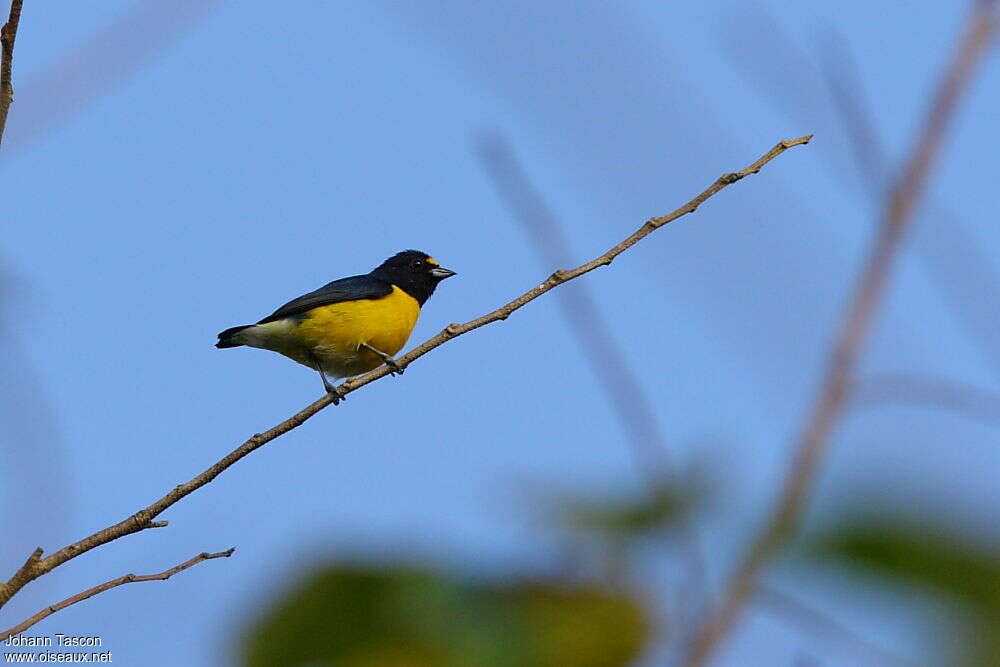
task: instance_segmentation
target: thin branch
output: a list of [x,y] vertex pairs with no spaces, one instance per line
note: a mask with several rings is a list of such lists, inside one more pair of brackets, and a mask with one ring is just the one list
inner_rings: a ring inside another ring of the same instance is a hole
[[22,8],[23,0],[12,0],[11,7],[8,20],[0,30],[0,47],[2,47],[2,57],[0,57],[0,141],[1,143],[7,119],[9,108],[13,101],[12,68],[14,46]]
[[[28,583],[44,573],[39,571],[43,561],[41,557],[44,549],[37,547],[24,563],[5,584],[0,584],[0,606],[8,601],[10,597]],[[156,528],[166,527],[169,523],[168,521],[149,521],[132,532]]]
[[988,391],[972,385],[938,377],[913,374],[881,374],[860,378],[853,389],[855,405],[869,407],[890,404],[909,405],[942,409],[972,419],[989,423],[1000,423],[1000,394]]
[[820,392],[800,435],[795,441],[794,453],[780,497],[767,523],[761,530],[733,575],[720,608],[703,626],[693,643],[685,664],[691,667],[707,663],[716,648],[733,627],[755,588],[763,568],[778,552],[797,527],[831,435],[847,401],[855,367],[879,306],[911,216],[921,197],[929,172],[939,153],[944,134],[955,109],[994,33],[996,21],[991,5],[978,4],[971,15],[964,35],[955,51],[951,62],[932,99],[927,117],[901,178],[890,193],[874,243],[860,275],[830,354]]
[[175,574],[207,560],[230,557],[234,552],[236,548],[231,548],[225,551],[214,553],[204,552],[182,563],[162,572],[156,574],[142,575],[128,574],[95,586],[45,608],[24,621],[0,634],[0,641],[12,636],[20,633],[53,614],[72,605],[116,587],[129,583],[162,580],[168,579]]
[[[27,577],[16,582],[12,580],[0,588],[0,607],[4,604],[28,582],[81,554],[112,541],[147,528],[154,518],[186,496],[209,483],[235,463],[272,440],[294,429],[334,402],[333,396],[328,394],[317,400],[296,414],[265,432],[256,434],[210,467],[186,483],[179,485],[155,502],[121,521],[57,551],[28,568]],[[651,218],[636,231],[602,255],[571,270],[557,270],[541,283],[496,310],[463,324],[450,324],[443,330],[396,360],[399,367],[405,369],[409,364],[450,340],[484,326],[504,319],[530,302],[562,284],[603,266],[610,265],[613,259],[659,228],[682,216],[693,212],[706,200],[728,186],[758,171],[770,161],[791,147],[808,143],[812,134],[794,139],[782,141],[742,171],[725,174],[692,200],[665,216]],[[363,375],[343,382],[337,389],[341,395],[346,395],[382,378],[389,374],[389,368],[384,365]]]

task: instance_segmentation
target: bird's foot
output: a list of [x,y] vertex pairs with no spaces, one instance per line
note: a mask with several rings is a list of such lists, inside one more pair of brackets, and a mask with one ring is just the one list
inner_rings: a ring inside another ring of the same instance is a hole
[[327,389],[327,393],[333,397],[333,405],[339,405],[340,402],[346,400],[346,396],[338,391],[335,387],[331,387]]
[[360,346],[372,352],[378,356],[389,369],[390,375],[394,376],[403,374],[405,369],[400,366],[393,357],[366,343],[362,343]]
[[328,394],[332,396],[334,406],[339,405],[340,402],[346,400],[346,396],[340,392],[324,377],[323,379],[324,388]]

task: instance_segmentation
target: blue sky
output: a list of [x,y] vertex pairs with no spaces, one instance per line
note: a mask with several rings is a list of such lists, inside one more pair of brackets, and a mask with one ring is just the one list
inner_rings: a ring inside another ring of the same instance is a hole
[[[929,3],[917,13],[906,3],[594,3],[300,3],[289,13],[273,3],[107,2],[26,6],[16,48],[16,97],[0,157],[5,209],[2,245],[5,423],[0,511],[7,526],[0,563],[11,572],[36,545],[51,551],[133,512],[320,395],[319,381],[304,368],[262,350],[214,350],[216,331],[259,318],[286,300],[337,277],[366,271],[397,250],[418,247],[458,272],[427,304],[410,344],[492,309],[548,274],[485,174],[473,148],[482,131],[502,131],[565,227],[580,261],[601,253],[647,218],[674,209],[723,173],[745,166],[781,138],[816,132],[813,145],[796,149],[631,250],[610,268],[585,277],[626,356],[639,370],[678,462],[709,467],[719,495],[701,527],[716,585],[770,505],[875,216],[816,67],[823,34],[836,29],[849,43],[894,165],[903,156],[965,13],[964,3]],[[101,635],[122,664],[217,665],[230,660],[233,635],[303,562],[319,555],[419,551],[453,563],[471,558],[496,571],[546,560],[552,545],[518,500],[519,483],[636,485],[640,482],[615,418],[552,298],[545,297],[505,321],[456,340],[417,362],[404,377],[380,381],[260,451],[166,513],[172,526],[119,540],[30,585],[4,612],[9,621],[120,573],[161,570],[199,552],[238,547],[234,558],[204,564],[167,582],[121,588],[60,613],[38,631]],[[992,56],[963,104],[932,186],[863,361],[864,372],[921,372],[997,389],[996,335],[968,329],[923,255],[946,250],[940,220],[959,221],[978,250],[996,264],[995,158],[1000,61]],[[865,488],[891,504],[986,532],[998,501],[996,427],[934,411],[894,408],[852,412],[839,430],[809,515],[816,520]],[[859,589],[780,565],[767,578],[903,656],[920,657],[925,618],[882,588]],[[788,664],[818,643],[755,609],[721,655],[719,665]],[[856,665],[856,656],[836,645],[819,651],[826,665]],[[996,297],[963,280],[973,312]],[[127,29],[100,33],[125,15]]]

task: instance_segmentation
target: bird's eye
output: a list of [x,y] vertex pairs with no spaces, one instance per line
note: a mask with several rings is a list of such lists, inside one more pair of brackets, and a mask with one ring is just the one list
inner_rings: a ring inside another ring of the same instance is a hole
[[420,268],[422,264],[422,260],[414,260],[411,264],[412,268]]

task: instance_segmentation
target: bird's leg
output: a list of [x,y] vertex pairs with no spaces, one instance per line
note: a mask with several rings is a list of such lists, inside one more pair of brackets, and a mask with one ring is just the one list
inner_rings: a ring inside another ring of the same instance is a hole
[[346,400],[346,396],[340,393],[329,381],[317,357],[310,351],[309,356],[315,366],[321,377],[325,391],[333,396],[333,404],[337,406],[341,400]]
[[393,357],[366,343],[361,343],[358,348],[364,348],[372,352],[381,358],[384,363],[390,368],[390,375],[403,374],[404,369],[400,367]]

